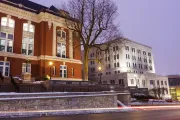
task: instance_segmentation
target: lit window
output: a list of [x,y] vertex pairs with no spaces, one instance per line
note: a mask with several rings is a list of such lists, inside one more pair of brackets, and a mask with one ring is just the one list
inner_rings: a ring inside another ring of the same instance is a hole
[[28,31],[28,23],[24,23],[23,25],[23,29],[24,31]]
[[[66,32],[62,31],[63,30],[58,30],[57,33],[57,57],[66,58]],[[93,57],[94,56],[94,52],[91,56]]]
[[28,23],[24,23],[23,26],[23,31],[25,31],[29,32],[34,33],[34,28],[35,30],[34,25]]
[[8,18],[4,17],[1,19],[1,25],[3,26],[7,26],[8,20]]
[[0,61],[0,72],[1,72],[3,76],[8,77],[9,77],[10,67],[10,63],[8,62]]
[[[23,32],[22,45],[22,54],[27,55],[32,55],[30,56],[34,55],[34,28],[35,30],[34,26],[28,23],[24,23],[23,26],[23,30],[24,34]],[[25,34],[28,33],[30,34]]]
[[0,32],[0,51],[9,52],[13,52],[13,45],[14,35],[12,34],[6,33],[4,32]]
[[57,56],[59,57],[66,58],[66,45],[63,43],[58,43],[57,46]]
[[67,66],[65,65],[60,65],[60,77],[65,78],[67,78]]
[[1,25],[4,26],[12,28],[14,28],[15,25],[15,21],[13,19],[5,17],[2,17],[1,20]]
[[33,55],[34,49],[34,39],[30,38],[23,38],[22,43],[22,54],[27,55]]
[[31,64],[29,63],[22,63],[22,73],[27,73],[25,72],[31,73]]

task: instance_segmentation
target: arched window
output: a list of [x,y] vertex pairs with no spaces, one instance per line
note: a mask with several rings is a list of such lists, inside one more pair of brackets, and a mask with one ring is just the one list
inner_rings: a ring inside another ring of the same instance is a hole
[[57,57],[67,58],[66,57],[66,32],[62,30],[58,30],[57,33]]
[[13,48],[14,36],[14,31],[15,21],[12,19],[7,17],[3,17],[1,18],[1,22],[0,37],[0,51],[9,52],[13,52]]
[[34,33],[35,29],[34,25],[33,25],[29,23],[24,23],[23,26],[23,32],[22,47],[22,54],[27,55],[33,55],[34,51]]

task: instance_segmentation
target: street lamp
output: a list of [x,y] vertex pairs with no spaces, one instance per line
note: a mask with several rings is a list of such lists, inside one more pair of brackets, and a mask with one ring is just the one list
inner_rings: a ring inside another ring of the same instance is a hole
[[50,81],[51,79],[51,67],[53,63],[53,62],[50,61],[49,63],[50,69]]
[[102,67],[100,66],[99,65],[98,69],[100,73],[100,84],[102,84],[101,79],[101,74],[102,76],[101,70],[102,72]]

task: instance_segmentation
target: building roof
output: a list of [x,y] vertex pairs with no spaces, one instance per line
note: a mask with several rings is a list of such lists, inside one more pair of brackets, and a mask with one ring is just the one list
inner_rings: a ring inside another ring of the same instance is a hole
[[[70,17],[68,12],[63,10],[60,10],[52,5],[50,8],[47,7],[36,3],[29,0],[0,0],[0,3],[8,4],[8,5],[19,8],[20,9],[21,9],[31,12],[38,14],[41,12],[47,12],[54,15],[65,18],[71,20],[76,21],[76,19],[75,19],[71,17]],[[66,13],[64,14],[62,14],[62,12],[59,11],[63,11],[63,13]]]
[[149,48],[152,49],[152,47],[139,43],[135,41],[133,41],[127,38],[118,38],[120,39],[110,40],[112,41],[107,41],[103,43],[102,43],[98,45],[102,45],[108,43],[117,43],[119,41],[121,43],[125,44],[124,40],[125,41],[132,42],[136,44],[144,46]]
[[180,75],[168,75],[168,78],[180,78]]
[[123,38],[124,40],[135,43],[136,44],[138,44],[152,49],[153,48],[147,45],[142,44],[135,41],[131,40],[127,38]]

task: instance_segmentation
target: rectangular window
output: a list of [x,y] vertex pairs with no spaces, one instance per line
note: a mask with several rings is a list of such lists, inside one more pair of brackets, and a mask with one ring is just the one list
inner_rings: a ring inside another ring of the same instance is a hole
[[60,77],[65,78],[67,78],[67,66],[65,65],[60,65]]
[[144,80],[142,80],[142,84],[144,88],[145,87],[146,81]]
[[135,48],[132,48],[132,52],[135,52]]
[[110,57],[108,57],[108,61],[110,61]]
[[113,51],[115,51],[115,47],[113,47]]
[[129,67],[129,63],[128,62],[126,63],[127,67]]
[[56,76],[56,68],[57,67],[53,66],[53,76]]
[[74,78],[74,68],[72,68],[72,75]]
[[154,80],[150,80],[150,85],[154,85]]
[[138,51],[136,52],[140,54],[141,52],[141,50],[136,50]]
[[117,62],[117,67],[119,67],[119,62]]
[[110,70],[111,66],[109,63],[109,68]]
[[116,68],[116,63],[114,63],[114,68]]
[[116,55],[114,55],[114,60],[116,60]]
[[131,79],[131,84],[134,84],[134,79]]
[[111,85],[112,84],[115,84],[115,80],[110,80]]
[[163,81],[161,81],[161,85],[163,86]]
[[117,59],[119,59],[119,54],[117,54]]
[[103,81],[103,84],[107,84],[107,81]]
[[116,46],[116,50],[118,50],[118,46]]
[[23,38],[22,43],[22,54],[27,55],[31,55],[32,56],[34,52],[34,39],[32,38]]
[[151,53],[148,53],[148,56],[151,56]]
[[125,50],[129,51],[129,46],[125,46]]
[[119,79],[119,83],[120,85],[124,85],[124,80],[123,79]]
[[167,81],[165,81],[165,85],[167,85]]
[[62,43],[57,43],[57,57],[66,58],[66,44]]
[[117,71],[115,71],[115,74],[117,74]]
[[22,63],[22,73],[27,73],[25,72],[31,73],[31,64],[29,63]]
[[143,51],[143,55],[146,55],[146,51]]
[[8,62],[0,61],[0,72],[1,72],[3,76],[8,77],[9,77],[10,67],[10,63]]
[[0,51],[9,52],[13,52],[13,45],[14,35],[12,34],[6,33],[4,32],[0,32]]
[[149,59],[149,63],[152,63],[152,60]]
[[157,80],[157,84],[159,87],[159,80]]

